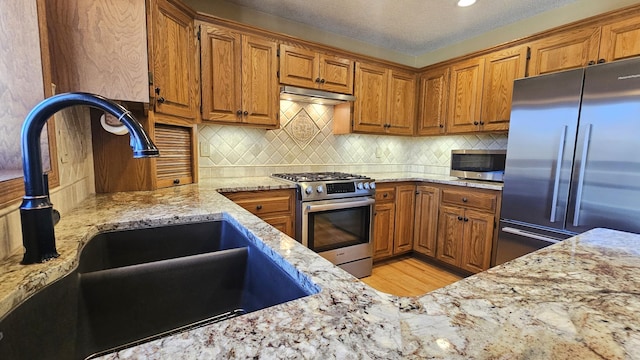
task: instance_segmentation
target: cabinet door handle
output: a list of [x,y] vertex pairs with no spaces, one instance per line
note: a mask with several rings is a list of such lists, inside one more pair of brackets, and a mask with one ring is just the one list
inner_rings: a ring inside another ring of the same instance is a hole
[[464,203],[468,202],[468,199],[465,197],[463,197],[462,200]]
[[466,217],[464,217],[463,221],[466,222],[468,222],[469,219]]
[[179,185],[180,183],[180,179],[174,179],[173,182],[174,185]]
[[325,83],[325,79],[324,78],[320,80],[320,83],[323,84]]
[[599,64],[605,63],[607,61],[603,58],[600,59],[596,62]]
[[592,60],[588,62],[588,65],[593,65],[597,63],[593,60]]
[[257,210],[261,210],[262,209],[262,205],[257,205],[256,208]]
[[320,78],[316,78],[315,81],[316,83],[320,83]]
[[384,193],[383,196],[383,198],[387,198],[388,197],[388,193]]
[[478,125],[480,123],[478,121],[474,121],[473,123],[474,125]]
[[248,111],[245,110],[243,113],[244,116],[247,116],[248,115]]
[[460,222],[461,220],[462,222],[463,218],[462,216],[458,216],[457,218]]
[[165,98],[163,97],[158,97],[157,100],[158,103],[163,104],[165,102]]
[[237,110],[236,114],[239,116],[242,115],[242,110]]
[[479,123],[481,124],[479,125],[484,125],[485,123],[485,122],[481,120]]
[[439,124],[439,126],[440,128],[444,128],[444,125],[443,124]]

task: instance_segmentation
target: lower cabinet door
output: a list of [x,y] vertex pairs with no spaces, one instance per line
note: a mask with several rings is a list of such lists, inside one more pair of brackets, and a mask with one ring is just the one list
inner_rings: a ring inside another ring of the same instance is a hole
[[464,209],[455,207],[445,206],[441,206],[439,213],[438,238],[436,254],[436,259],[455,266],[460,266],[460,261],[462,253],[461,243],[464,233]]
[[494,229],[493,225],[495,220],[494,215],[470,210],[466,210],[463,220],[464,224],[464,232],[462,250],[461,267],[466,270],[475,273],[483,271],[490,267],[492,242]]
[[394,223],[395,215],[395,208],[394,203],[375,204],[374,232],[373,237],[373,260],[375,260],[386,257],[391,256],[393,252]]

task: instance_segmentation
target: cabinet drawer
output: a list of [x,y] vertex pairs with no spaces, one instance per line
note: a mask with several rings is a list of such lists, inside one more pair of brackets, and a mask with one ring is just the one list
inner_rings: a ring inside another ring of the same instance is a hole
[[471,191],[460,191],[445,189],[442,192],[441,202],[466,207],[470,207],[494,212],[496,210],[497,202],[497,195],[487,193]]
[[375,199],[377,202],[390,201],[394,201],[395,199],[395,187],[386,188],[384,187],[377,187],[375,195]]
[[260,216],[275,213],[294,213],[294,204],[293,191],[285,190],[272,190],[270,191],[242,192],[234,193],[229,193],[223,194],[228,198],[252,213]]

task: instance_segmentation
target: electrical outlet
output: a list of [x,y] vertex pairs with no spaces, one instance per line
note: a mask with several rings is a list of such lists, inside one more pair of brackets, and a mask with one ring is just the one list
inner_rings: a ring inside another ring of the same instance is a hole
[[377,158],[381,158],[382,156],[382,149],[380,147],[376,147],[375,152],[376,159]]
[[203,157],[209,157],[210,155],[210,144],[206,143],[201,143],[199,144],[200,152],[200,156]]

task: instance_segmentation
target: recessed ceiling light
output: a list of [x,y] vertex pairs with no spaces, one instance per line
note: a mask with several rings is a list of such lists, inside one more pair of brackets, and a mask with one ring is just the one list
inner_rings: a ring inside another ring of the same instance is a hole
[[475,0],[459,0],[457,4],[460,7],[466,7],[472,5],[477,1]]

